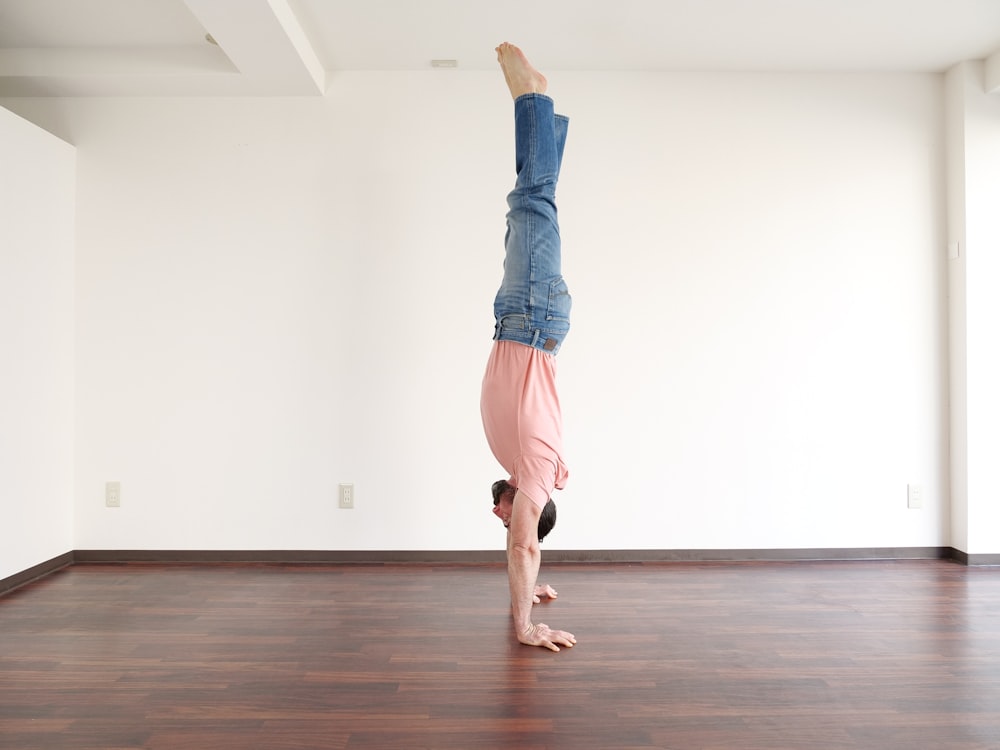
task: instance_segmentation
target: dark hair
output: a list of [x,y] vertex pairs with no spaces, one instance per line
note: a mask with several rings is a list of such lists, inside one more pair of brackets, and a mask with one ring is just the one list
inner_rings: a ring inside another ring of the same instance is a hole
[[[557,513],[555,502],[550,498],[542,510],[538,524],[538,539],[540,543],[556,525]],[[491,490],[493,499],[494,506],[498,505],[503,496],[509,492],[512,496],[516,491],[516,488],[511,485],[506,479],[500,479],[493,483]]]
[[538,533],[540,543],[545,537],[555,526],[557,515],[555,502],[550,498],[543,508],[538,524]]

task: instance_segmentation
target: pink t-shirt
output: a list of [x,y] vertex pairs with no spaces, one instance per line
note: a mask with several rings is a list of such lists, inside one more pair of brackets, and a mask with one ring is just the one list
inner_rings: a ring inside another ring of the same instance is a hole
[[492,452],[510,476],[509,482],[540,507],[544,507],[554,490],[563,488],[568,477],[568,471],[562,459],[562,422],[560,405],[555,383],[555,356],[530,346],[510,341],[495,341],[488,361],[482,387],[481,410],[485,433]]

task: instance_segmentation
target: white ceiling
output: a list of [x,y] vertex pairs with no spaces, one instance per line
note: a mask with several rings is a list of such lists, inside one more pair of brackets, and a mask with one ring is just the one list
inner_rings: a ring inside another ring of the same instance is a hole
[[430,70],[432,59],[454,59],[461,70],[495,69],[494,45],[506,39],[521,45],[541,70],[660,71],[942,72],[960,61],[990,59],[989,70],[1000,70],[1000,0],[0,0],[0,96],[321,95],[338,70]]

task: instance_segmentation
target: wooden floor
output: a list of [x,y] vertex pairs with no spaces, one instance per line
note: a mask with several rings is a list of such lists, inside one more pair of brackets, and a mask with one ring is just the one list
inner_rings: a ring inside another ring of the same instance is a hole
[[157,750],[419,748],[473,750],[479,748],[557,749],[796,750],[853,748],[913,750],[1000,749],[1000,568],[969,568],[942,560],[877,562],[701,564],[543,565],[543,578],[561,593],[536,619],[577,634],[578,647],[558,653],[517,645],[510,630],[505,571],[499,566],[75,565],[0,598],[0,748],[22,750],[151,748]]

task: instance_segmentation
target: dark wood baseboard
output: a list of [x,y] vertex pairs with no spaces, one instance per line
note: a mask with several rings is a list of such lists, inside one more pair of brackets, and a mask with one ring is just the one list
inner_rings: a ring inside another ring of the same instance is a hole
[[[447,551],[349,550],[75,550],[58,556],[21,572],[0,580],[0,596],[32,581],[75,563],[243,564],[348,564],[371,565],[410,563],[419,564],[495,564],[505,562],[504,550],[471,550]],[[750,562],[780,561],[795,562],[850,560],[950,559],[967,566],[1000,566],[1000,554],[969,554],[951,547],[758,549],[618,550],[546,550],[543,544],[543,563],[573,563]]]
[[976,566],[996,566],[1000,565],[1000,554],[969,554],[959,550],[951,549],[952,554],[951,557],[964,565],[975,567]]
[[38,564],[28,569],[7,577],[0,580],[0,596],[32,581],[50,574],[58,570],[73,564],[75,560],[73,551],[69,551],[47,561]]
[[757,549],[613,550],[601,550],[543,551],[543,562],[584,562],[607,563],[652,562],[733,562],[778,561],[885,560],[896,559],[951,559],[953,549],[946,547],[910,547],[906,548],[813,548],[791,549]]
[[[423,551],[374,550],[370,551],[301,550],[76,550],[74,562],[103,563],[133,563],[137,562],[174,563],[379,564],[426,563],[468,564],[505,562],[504,550]],[[955,559],[956,551],[949,547],[754,549],[721,550],[717,549],[661,550],[547,550],[542,546],[543,563],[729,562],[912,559]]]
[[474,551],[391,551],[315,550],[76,550],[75,563],[177,563],[181,564],[224,563],[324,564],[366,564],[435,563],[492,563],[506,561],[504,550]]

